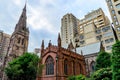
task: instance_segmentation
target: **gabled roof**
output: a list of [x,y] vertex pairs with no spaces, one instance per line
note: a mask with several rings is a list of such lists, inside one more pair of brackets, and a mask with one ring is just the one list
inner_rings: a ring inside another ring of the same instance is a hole
[[92,44],[84,46],[85,47],[80,47],[76,48],[76,53],[82,54],[81,53],[82,50],[83,55],[88,55],[89,54],[96,53],[100,52],[101,48],[101,42],[97,42],[97,43]]

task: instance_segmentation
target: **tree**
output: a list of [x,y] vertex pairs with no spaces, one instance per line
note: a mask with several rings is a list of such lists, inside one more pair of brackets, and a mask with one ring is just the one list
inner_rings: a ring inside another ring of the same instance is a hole
[[38,56],[37,55],[28,53],[24,53],[23,55],[17,58],[12,60],[12,61],[7,64],[9,65],[5,68],[5,72],[8,77],[9,80],[35,80],[37,75],[38,67],[39,60],[40,60]]
[[97,57],[96,61],[95,70],[98,70],[102,68],[106,68],[111,66],[111,55],[109,53],[102,51],[101,51]]
[[102,68],[93,73],[92,78],[91,80],[112,80],[112,72],[111,68]]
[[115,80],[120,80],[120,41],[117,41],[112,47],[112,72],[113,70],[112,79]]
[[77,76],[70,76],[69,75],[68,80],[86,80],[86,77],[83,75],[81,74]]

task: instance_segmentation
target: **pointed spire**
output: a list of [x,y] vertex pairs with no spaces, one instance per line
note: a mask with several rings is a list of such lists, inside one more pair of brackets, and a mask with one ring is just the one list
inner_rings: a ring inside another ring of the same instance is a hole
[[41,57],[44,52],[44,40],[42,40],[41,49]]
[[72,40],[70,38],[70,44],[68,46],[69,51],[70,50],[74,49],[74,47],[72,43]]
[[101,41],[100,44],[100,51],[105,51],[105,47],[104,46]]
[[61,42],[60,33],[58,33],[58,47],[61,47]]
[[42,43],[41,48],[44,49],[44,40],[42,40]]
[[51,44],[51,40],[50,39],[48,45],[50,48]]
[[81,55],[83,55],[83,51],[81,49]]
[[26,31],[27,30],[26,25],[26,18],[27,20],[26,11],[26,2],[25,5],[23,9],[22,13],[17,24],[16,23],[15,31],[18,31],[16,32],[21,31]]

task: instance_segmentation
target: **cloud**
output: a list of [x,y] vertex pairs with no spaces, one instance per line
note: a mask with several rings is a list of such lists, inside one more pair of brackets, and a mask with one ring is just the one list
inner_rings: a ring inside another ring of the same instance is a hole
[[51,33],[55,33],[57,31],[53,25],[49,20],[47,15],[45,15],[44,10],[40,8],[36,8],[29,5],[28,6],[29,13],[28,16],[28,22],[27,20],[29,26],[30,25],[33,29],[38,30],[44,29]]

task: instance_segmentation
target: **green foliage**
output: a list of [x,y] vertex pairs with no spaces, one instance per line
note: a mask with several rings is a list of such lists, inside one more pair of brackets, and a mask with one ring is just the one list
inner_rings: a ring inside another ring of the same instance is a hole
[[74,76],[70,76],[69,75],[68,80],[76,80],[76,77]]
[[103,68],[101,69],[100,69],[95,72],[94,73],[92,76],[92,80],[112,80],[112,70],[109,68]]
[[23,55],[15,59],[8,63],[8,67],[5,68],[5,72],[8,77],[9,80],[35,80],[36,78],[37,73],[38,69],[38,67],[39,57],[37,55],[28,53],[24,53]]
[[81,74],[77,76],[70,76],[69,75],[68,80],[86,80],[86,77],[83,75]]
[[112,69],[113,73],[112,78],[114,80],[120,80],[120,41],[118,41],[113,45],[112,50]]
[[95,69],[98,70],[102,68],[106,68],[111,66],[111,55],[109,53],[102,51],[101,51],[97,57],[96,62]]

